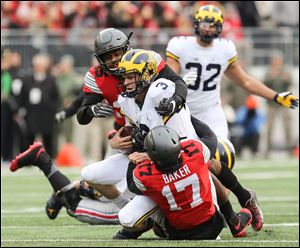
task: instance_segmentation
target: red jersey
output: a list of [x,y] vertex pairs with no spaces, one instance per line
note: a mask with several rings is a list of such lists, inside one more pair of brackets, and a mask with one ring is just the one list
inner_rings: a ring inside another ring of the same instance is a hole
[[195,140],[189,140],[181,144],[182,149],[181,153],[183,160],[182,166],[176,172],[165,174],[157,170],[154,164],[149,160],[143,162],[137,165],[133,173],[133,178],[136,185],[145,195],[150,197],[161,209],[164,213],[170,225],[179,230],[191,229],[209,220],[215,214],[215,210],[211,190],[211,185],[209,175],[209,149],[202,143]]
[[[84,83],[83,91],[86,93],[92,93],[102,95],[114,109],[114,113],[115,121],[118,125],[123,126],[125,125],[125,117],[121,114],[120,109],[118,102],[119,90],[118,92],[117,85],[119,81],[117,76],[110,74],[106,73],[101,67],[96,67],[91,68],[86,74],[84,79]],[[152,51],[150,51],[155,56],[158,67],[158,73],[165,67],[166,63],[159,54]]]

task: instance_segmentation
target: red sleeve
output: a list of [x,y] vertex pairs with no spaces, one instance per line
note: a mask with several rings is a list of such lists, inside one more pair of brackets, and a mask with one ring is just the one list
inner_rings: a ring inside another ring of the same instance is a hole
[[92,67],[86,74],[84,78],[84,85],[83,90],[85,93],[89,93],[102,94],[102,91],[99,86],[101,82],[103,79],[103,77],[96,77],[95,73],[97,73],[97,70],[96,72],[95,67]]

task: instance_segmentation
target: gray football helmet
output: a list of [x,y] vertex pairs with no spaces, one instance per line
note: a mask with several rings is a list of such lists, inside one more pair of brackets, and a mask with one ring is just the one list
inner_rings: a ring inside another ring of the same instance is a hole
[[133,34],[131,33],[128,38],[122,31],[114,28],[108,28],[99,32],[95,41],[94,42],[94,50],[93,54],[96,58],[101,66],[103,67],[105,71],[111,74],[115,73],[116,69],[109,69],[105,63],[104,59],[103,58],[105,54],[114,50],[121,49],[123,50],[123,54],[125,54],[130,47],[129,37]]
[[158,170],[164,173],[170,173],[175,171],[180,168],[182,163],[182,159],[180,155],[181,153],[181,149],[180,138],[178,134],[172,129],[165,126],[159,126],[152,129],[148,134],[145,139],[144,143],[144,147],[147,153],[155,165]]

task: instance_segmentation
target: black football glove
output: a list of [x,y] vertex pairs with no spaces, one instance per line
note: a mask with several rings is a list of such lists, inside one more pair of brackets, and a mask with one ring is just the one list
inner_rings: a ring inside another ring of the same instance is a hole
[[101,194],[96,190],[89,186],[87,187],[86,188],[84,180],[82,180],[80,181],[79,194],[82,196],[87,197],[94,200],[99,198],[100,196],[101,198]]
[[158,113],[162,116],[171,115],[174,113],[175,113],[181,108],[183,104],[183,100],[180,96],[176,95],[173,95],[172,97],[168,99],[166,98],[160,101],[159,106],[155,108]]
[[93,113],[94,117],[98,118],[109,117],[113,115],[114,113],[113,107],[110,105],[103,102],[100,102],[96,104],[92,106],[91,105],[91,109]]
[[139,128],[135,128],[132,132],[131,138],[132,136],[133,149],[134,151],[138,151],[140,152],[144,151],[144,142],[145,138],[147,135],[149,131],[148,127],[146,130],[148,129],[148,131],[143,130]]

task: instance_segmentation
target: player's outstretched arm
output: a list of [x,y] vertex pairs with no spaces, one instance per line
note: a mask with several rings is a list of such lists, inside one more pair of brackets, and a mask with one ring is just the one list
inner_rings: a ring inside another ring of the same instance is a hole
[[243,88],[250,93],[260,96],[268,100],[273,100],[277,103],[285,107],[294,108],[298,107],[298,97],[294,96],[291,92],[285,92],[279,93],[268,87],[258,80],[249,75],[243,70],[238,61],[234,61],[225,72],[226,76],[235,83]]

